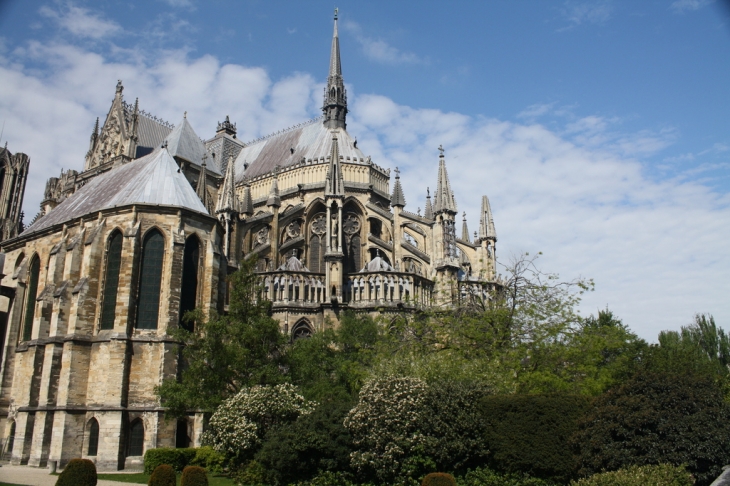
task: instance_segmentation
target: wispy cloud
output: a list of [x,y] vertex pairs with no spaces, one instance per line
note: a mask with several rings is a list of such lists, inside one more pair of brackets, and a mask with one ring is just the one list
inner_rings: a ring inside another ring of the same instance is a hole
[[43,16],[52,20],[60,27],[66,30],[73,35],[79,37],[95,39],[99,39],[112,36],[121,32],[122,30],[121,26],[112,20],[104,19],[100,14],[94,13],[85,8],[79,7],[70,2],[63,4],[59,4],[57,9],[47,6],[40,7],[39,13]]
[[613,12],[613,7],[608,0],[588,1],[581,1],[569,0],[564,3],[561,9],[561,15],[563,19],[568,21],[570,25],[560,30],[566,30],[584,24],[597,24],[602,23],[610,19]]
[[691,11],[695,11],[714,2],[714,0],[675,0],[670,6],[671,9],[677,13],[685,13]]
[[352,21],[344,22],[345,29],[352,34],[360,45],[366,57],[374,61],[386,64],[396,65],[401,64],[427,64],[428,60],[420,57],[413,53],[402,51],[392,46],[382,39],[375,39],[364,35],[360,25]]
[[165,3],[173,7],[178,8],[186,8],[192,10],[196,8],[194,2],[191,0],[161,0]]

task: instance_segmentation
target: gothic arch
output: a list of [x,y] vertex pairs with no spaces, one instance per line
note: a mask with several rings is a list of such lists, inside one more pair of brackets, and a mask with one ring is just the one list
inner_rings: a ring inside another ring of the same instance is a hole
[[26,292],[26,299],[23,320],[23,340],[26,341],[30,340],[32,336],[32,330],[35,310],[35,306],[38,292],[38,286],[40,274],[40,256],[36,253],[31,257],[28,269],[28,274]]
[[99,424],[96,418],[91,418],[87,423],[87,432],[88,430],[86,445],[87,443],[86,452],[86,456],[97,456],[98,451],[99,433]]
[[119,278],[121,267],[123,244],[123,232],[116,227],[110,234],[107,239],[106,252],[106,259],[101,302],[100,330],[109,330],[113,329],[115,320],[116,306]]
[[154,227],[147,231],[143,239],[139,273],[138,292],[136,329],[157,329],[158,324],[161,288],[165,253],[165,239],[162,232],[158,228]]
[[302,318],[292,327],[291,336],[292,341],[295,341],[299,339],[311,337],[314,333],[313,327],[307,318]]
[[126,456],[142,456],[144,453],[144,441],[145,429],[143,420],[141,418],[137,418],[132,421],[129,424]]
[[319,199],[312,202],[307,210],[304,229],[305,233],[306,254],[305,265],[314,273],[325,273],[324,256],[326,249],[326,208],[322,200]]
[[185,241],[183,253],[182,284],[181,283],[180,306],[179,317],[181,326],[189,331],[193,331],[193,322],[187,323],[183,320],[186,312],[194,310],[198,305],[200,273],[201,273],[201,253],[202,247],[201,240],[194,232]]

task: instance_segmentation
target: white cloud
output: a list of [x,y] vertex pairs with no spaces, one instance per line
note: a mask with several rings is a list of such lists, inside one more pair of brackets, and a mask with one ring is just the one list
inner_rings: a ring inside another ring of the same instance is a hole
[[403,64],[428,64],[427,60],[421,58],[414,53],[404,52],[392,46],[382,39],[374,39],[363,34],[362,29],[357,23],[350,21],[344,24],[345,29],[352,34],[360,45],[365,55],[370,59],[377,62],[394,65]]
[[[352,94],[348,127],[358,144],[379,166],[400,167],[409,211],[424,206],[426,186],[435,187],[439,144],[446,148],[447,165],[460,211],[466,211],[471,231],[477,229],[481,193],[490,197],[499,236],[499,255],[503,260],[520,251],[544,251],[542,266],[567,278],[582,275],[596,279],[597,291],[585,299],[583,309],[588,314],[607,305],[633,329],[646,339],[654,339],[660,330],[690,323],[694,312],[712,312],[720,324],[730,328],[730,287],[727,242],[730,237],[730,197],[692,178],[654,179],[648,176],[641,157],[658,152],[678,135],[673,130],[629,133],[618,129],[622,120],[598,116],[567,117],[554,129],[534,122],[530,118],[557,111],[550,105],[528,107],[521,122],[474,118],[458,113],[408,107],[383,96]],[[4,136],[11,151],[25,151],[32,158],[25,205],[28,222],[37,210],[47,177],[58,174],[62,168],[81,169],[95,117],[105,117],[118,78],[123,79],[128,100],[139,97],[142,109],[178,124],[184,111],[200,137],[212,137],[217,122],[228,115],[238,126],[240,140],[249,140],[315,116],[322,87],[306,72],[271,81],[265,69],[222,63],[212,56],[191,57],[186,51],[125,52],[124,62],[68,44],[30,42],[21,49],[0,54],[0,111],[7,120]],[[728,147],[718,143],[711,149],[723,155]],[[706,170],[728,170],[710,165]]]
[[51,19],[61,27],[75,36],[94,39],[99,39],[112,36],[122,31],[121,26],[114,21],[105,19],[99,15],[91,12],[87,9],[75,6],[70,2],[59,5],[57,10],[47,6],[40,7],[39,13],[45,17]]
[[677,13],[684,13],[690,11],[695,11],[714,2],[714,0],[676,0],[671,4],[670,8]]

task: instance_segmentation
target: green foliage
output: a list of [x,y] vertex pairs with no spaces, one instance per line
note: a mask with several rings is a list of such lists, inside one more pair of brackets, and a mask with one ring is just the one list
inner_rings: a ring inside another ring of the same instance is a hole
[[430,473],[425,476],[420,486],[456,486],[456,482],[454,477],[450,474],[446,473]]
[[643,486],[650,485],[673,486],[693,486],[695,482],[691,474],[682,466],[674,466],[666,464],[659,465],[639,466],[633,466],[615,471],[601,473],[576,481],[571,482],[571,486]]
[[659,373],[641,373],[631,380],[597,398],[594,407],[581,423],[574,439],[577,450],[581,475],[586,476],[606,470],[611,471],[635,465],[670,464],[677,466],[685,464],[700,486],[707,485],[719,474],[730,453],[730,408],[723,398],[722,391],[712,378],[706,376]]
[[209,420],[209,429],[203,434],[203,442],[207,445],[212,445],[216,451],[225,454],[227,458],[239,464],[251,458],[260,446],[264,437],[271,428],[294,421],[299,415],[311,413],[316,404],[308,401],[298,394],[296,388],[290,384],[272,386],[257,386],[242,389],[238,394],[223,402]]
[[189,465],[200,466],[212,473],[219,473],[223,472],[226,461],[225,455],[217,451],[212,447],[208,446],[204,446],[195,449],[195,456],[189,463]]
[[250,259],[242,262],[240,269],[229,277],[231,281],[231,296],[228,316],[211,315],[207,318],[198,309],[186,317],[196,324],[193,333],[181,328],[173,331],[173,335],[186,345],[182,349],[182,372],[179,380],[172,378],[164,381],[156,390],[169,414],[174,417],[185,415],[188,410],[197,409],[212,411],[227,398],[233,396],[245,387],[281,383],[285,380],[282,371],[282,358],[286,337],[280,332],[278,322],[270,317],[270,302],[260,298],[260,287],[254,274],[255,260]]
[[153,471],[148,482],[148,486],[177,486],[177,480],[175,470],[169,464],[159,464]]
[[485,445],[490,451],[489,463],[491,468],[510,473],[523,473],[535,477],[560,481],[565,481],[571,478],[574,468],[573,455],[569,438],[577,429],[578,422],[589,408],[590,402],[588,398],[580,396],[560,395],[543,396],[537,395],[505,395],[487,397],[481,401],[481,410],[487,425],[485,431]]
[[349,470],[350,453],[352,449],[352,438],[343,424],[343,420],[351,408],[350,403],[328,401],[321,404],[310,414],[300,416],[294,423],[276,428],[269,433],[261,449],[256,456],[256,460],[266,468],[266,476],[270,484],[288,484],[312,478],[322,471],[338,471],[345,472]]
[[96,486],[97,482],[97,474],[95,465],[90,459],[71,459],[59,476],[56,482],[56,486]]
[[457,484],[460,486],[554,486],[556,483],[537,478],[531,477],[525,474],[513,473],[502,474],[485,467],[481,467],[470,471],[463,476],[457,478]]
[[157,467],[164,464],[170,465],[176,472],[181,472],[195,457],[197,452],[195,448],[157,448],[155,449],[149,449],[145,452],[144,459],[144,470],[145,474],[152,474]]
[[262,486],[266,484],[265,479],[266,472],[264,467],[257,460],[251,460],[232,471],[231,477],[232,476],[236,485],[245,486]]
[[372,486],[372,483],[362,483],[353,481],[352,475],[341,472],[334,472],[326,471],[307,481],[303,481],[297,482],[295,486]]
[[188,466],[183,469],[182,478],[181,476],[180,486],[208,486],[208,480],[205,469],[197,466]]

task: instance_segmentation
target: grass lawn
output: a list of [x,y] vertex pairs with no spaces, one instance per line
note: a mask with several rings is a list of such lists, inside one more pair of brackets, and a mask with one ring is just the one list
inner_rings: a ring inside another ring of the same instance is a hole
[[[137,484],[148,484],[150,476],[143,473],[121,474],[109,474],[99,473],[97,476],[99,480],[106,480]],[[232,486],[234,485],[233,481],[228,478],[212,474],[208,474],[209,486]],[[180,480],[181,475],[178,475],[178,485]],[[5,486],[4,483],[0,483],[0,486]]]

